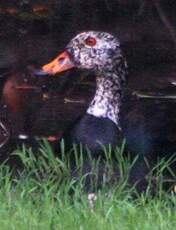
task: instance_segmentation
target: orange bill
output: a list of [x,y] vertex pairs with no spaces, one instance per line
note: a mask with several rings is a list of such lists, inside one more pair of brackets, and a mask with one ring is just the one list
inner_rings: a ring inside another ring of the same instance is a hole
[[55,75],[56,74],[70,69],[76,66],[74,64],[71,60],[69,55],[66,51],[62,53],[59,56],[49,63],[43,66],[42,69],[43,72],[51,75]]

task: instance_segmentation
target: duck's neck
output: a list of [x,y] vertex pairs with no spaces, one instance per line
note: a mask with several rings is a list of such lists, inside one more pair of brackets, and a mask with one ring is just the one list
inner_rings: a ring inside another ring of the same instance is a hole
[[114,122],[120,130],[119,116],[121,103],[122,92],[122,88],[124,80],[124,75],[123,77],[119,76],[122,74],[118,71],[105,71],[107,72],[102,72],[97,74],[96,80],[97,82],[96,93],[87,110],[87,113],[97,117],[101,117],[108,118]]

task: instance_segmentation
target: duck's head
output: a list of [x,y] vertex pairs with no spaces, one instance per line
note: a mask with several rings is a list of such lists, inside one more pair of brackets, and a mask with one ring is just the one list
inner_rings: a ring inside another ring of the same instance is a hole
[[61,72],[68,70],[75,67],[82,69],[87,69],[100,72],[113,69],[121,59],[122,55],[121,54],[120,44],[118,40],[112,35],[105,32],[90,31],[84,32],[79,34],[72,39],[66,47],[63,53],[58,56],[52,61],[48,64],[44,65],[42,68],[42,72],[47,74],[54,75]]

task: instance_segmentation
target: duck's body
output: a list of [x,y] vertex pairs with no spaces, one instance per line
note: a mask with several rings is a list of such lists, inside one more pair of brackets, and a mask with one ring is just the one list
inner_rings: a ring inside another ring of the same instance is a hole
[[102,153],[102,146],[107,146],[111,145],[113,149],[114,148],[121,143],[120,133],[118,127],[110,119],[106,118],[98,118],[94,116],[89,114],[85,114],[80,118],[72,125],[66,131],[62,138],[65,140],[65,144],[70,146],[71,148],[72,143],[78,144],[82,144],[88,148],[93,156],[100,156],[100,153]]
[[[121,143],[122,139],[126,138],[128,148],[134,155],[139,154],[139,159],[136,163],[135,170],[132,171],[132,182],[134,183],[139,180],[143,180],[148,171],[144,158],[147,158],[151,164],[156,162],[157,155],[155,151],[161,151],[163,145],[160,145],[160,142],[169,143],[165,137],[166,129],[163,130],[164,125],[163,118],[167,114],[167,109],[162,113],[158,115],[156,109],[156,114],[151,114],[150,106],[148,106],[149,110],[145,110],[145,105],[142,109],[140,102],[129,95],[127,97],[127,103],[123,100],[124,89],[124,85],[127,75],[127,67],[126,62],[122,55],[119,42],[115,37],[107,33],[90,31],[78,35],[70,41],[65,50],[65,52],[60,55],[53,61],[43,67],[41,73],[54,75],[59,72],[61,72],[74,67],[93,71],[96,77],[97,85],[95,94],[85,114],[67,130],[66,134],[63,136],[67,143],[71,143],[82,144],[91,151],[92,156],[102,156],[102,145],[107,146],[111,145],[114,148]],[[170,123],[167,119],[167,128],[171,131]],[[161,117],[162,119],[159,123],[158,121]],[[175,138],[172,142],[175,143]]]

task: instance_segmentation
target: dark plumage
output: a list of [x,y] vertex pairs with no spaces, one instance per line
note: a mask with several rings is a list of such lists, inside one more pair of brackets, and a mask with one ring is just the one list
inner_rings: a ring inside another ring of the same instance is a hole
[[73,143],[82,144],[85,146],[87,146],[90,151],[92,156],[96,157],[100,156],[100,152],[102,155],[102,146],[100,145],[108,146],[110,143],[113,149],[114,148],[119,144],[121,143],[120,133],[118,128],[110,119],[101,117],[99,118],[89,114],[86,114],[80,118],[76,121],[74,125],[71,126],[65,133],[63,137],[67,145]]

